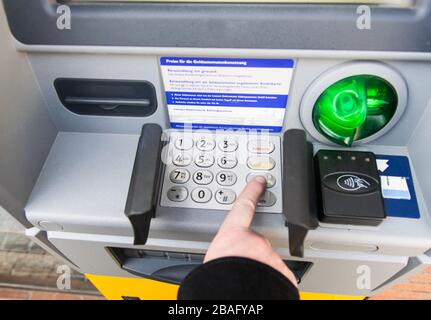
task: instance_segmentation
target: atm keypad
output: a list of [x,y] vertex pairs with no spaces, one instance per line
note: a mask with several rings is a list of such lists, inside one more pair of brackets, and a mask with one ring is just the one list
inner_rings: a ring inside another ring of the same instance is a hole
[[160,205],[164,207],[177,207],[195,209],[229,210],[234,202],[245,186],[253,177],[260,175],[265,177],[267,181],[267,189],[258,204],[257,212],[280,213],[282,209],[281,176],[281,169],[280,136],[264,134],[230,133],[210,133],[202,135],[195,132],[186,132],[172,131],[170,135],[169,143],[166,147],[168,152],[166,159],[162,159],[165,164],[165,168]]

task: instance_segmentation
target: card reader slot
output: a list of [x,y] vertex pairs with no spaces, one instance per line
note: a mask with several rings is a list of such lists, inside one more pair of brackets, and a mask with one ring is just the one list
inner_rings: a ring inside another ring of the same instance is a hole
[[73,113],[81,115],[131,117],[147,117],[153,114],[157,108],[157,101],[155,88],[149,81],[122,80],[100,79],[89,79],[59,78],[54,81],[54,85],[60,100],[65,107]]
[[97,105],[101,108],[107,110],[111,110],[121,105],[126,106],[131,106],[146,107],[150,106],[150,99],[136,99],[114,98],[102,98],[80,97],[69,97],[69,96],[65,98],[65,102],[69,104],[84,104]]

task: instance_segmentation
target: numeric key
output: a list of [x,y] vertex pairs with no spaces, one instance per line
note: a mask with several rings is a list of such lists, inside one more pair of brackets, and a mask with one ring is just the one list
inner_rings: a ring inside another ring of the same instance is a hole
[[215,147],[215,143],[214,139],[208,137],[204,137],[197,140],[196,145],[197,149],[201,151],[212,151]]
[[235,155],[229,154],[228,154],[221,156],[218,160],[218,164],[221,168],[226,169],[231,169],[237,166],[238,161]]
[[173,163],[178,166],[186,166],[190,165],[192,161],[192,157],[190,154],[186,153],[178,153],[174,155],[173,159]]
[[190,174],[188,170],[184,169],[174,169],[170,174],[170,180],[174,183],[186,183],[189,179],[190,178]]
[[204,168],[211,167],[214,163],[214,156],[211,154],[205,153],[201,153],[196,156],[195,161],[196,165],[200,167],[206,167]]
[[218,173],[216,177],[216,180],[219,185],[226,186],[231,186],[235,184],[237,180],[237,175],[236,177],[235,173],[228,171],[222,171]]
[[210,190],[207,188],[197,188],[193,190],[191,194],[192,200],[199,203],[204,203],[208,202],[212,198],[212,194]]
[[198,170],[200,171],[196,171],[193,175],[193,181],[197,184],[203,185],[207,185],[211,183],[213,179],[213,175],[211,171],[205,170]]
[[179,150],[188,150],[192,148],[193,146],[193,140],[190,138],[180,137],[182,138],[177,138],[174,143],[176,149],[177,148]]
[[225,138],[219,141],[218,146],[221,151],[226,152],[232,152],[236,151],[238,147],[238,143],[235,138],[229,137],[225,137]]

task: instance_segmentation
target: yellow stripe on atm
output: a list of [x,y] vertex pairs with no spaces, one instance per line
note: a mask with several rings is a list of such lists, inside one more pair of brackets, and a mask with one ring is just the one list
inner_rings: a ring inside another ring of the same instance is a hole
[[[120,300],[138,298],[142,300],[176,300],[179,286],[159,281],[141,278],[130,278],[107,276],[85,274],[87,277],[98,290],[109,300]],[[300,295],[301,300],[362,300],[367,297],[362,296],[355,296],[317,293],[305,292],[301,292]]]
[[167,283],[143,278],[130,278],[106,276],[94,275],[86,274],[86,276],[97,289],[109,300],[122,300],[130,298],[138,298],[142,300],[176,300],[179,286],[177,285]]

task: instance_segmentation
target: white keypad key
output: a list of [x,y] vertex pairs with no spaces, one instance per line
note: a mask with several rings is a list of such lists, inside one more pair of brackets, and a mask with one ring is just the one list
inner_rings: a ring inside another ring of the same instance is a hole
[[269,154],[273,152],[275,148],[275,146],[271,141],[263,139],[258,139],[254,140],[250,140],[248,143],[248,151],[252,153],[263,154]]
[[196,143],[196,146],[198,150],[203,151],[210,151],[214,149],[216,144],[213,138],[207,137],[203,137],[199,139],[198,139]]
[[211,167],[214,163],[214,157],[212,154],[204,153],[200,153],[196,155],[195,160],[195,164],[200,167]]
[[190,154],[186,153],[176,153],[173,157],[173,164],[177,165],[178,166],[186,166],[190,165],[192,161],[192,157]]
[[192,191],[191,196],[192,200],[199,203],[205,203],[209,201],[212,197],[212,192],[207,188],[197,188]]
[[246,179],[247,182],[251,181],[254,177],[259,176],[263,176],[266,180],[266,188],[273,188],[276,183],[276,179],[272,174],[268,173],[249,173]]
[[236,139],[234,138],[229,137],[225,137],[218,142],[218,146],[221,151],[226,152],[232,152],[236,151],[238,147],[238,143]]
[[238,161],[235,155],[231,154],[227,154],[222,156],[218,159],[218,165],[222,168],[227,169],[231,169],[235,167],[237,165]]
[[185,183],[189,180],[190,176],[190,174],[188,170],[179,168],[174,170],[170,173],[170,180],[174,183]]
[[257,205],[261,207],[269,207],[273,206],[276,202],[277,200],[275,194],[270,191],[265,191],[265,192],[258,202]]
[[251,156],[253,157],[249,157],[247,161],[247,165],[250,169],[255,170],[266,170],[264,171],[272,170],[275,166],[275,160],[268,156]]
[[235,184],[237,180],[237,175],[236,177],[235,173],[228,171],[222,171],[218,173],[216,177],[216,180],[219,185],[226,186],[231,186]]
[[211,171],[205,170],[197,170],[193,175],[193,181],[197,184],[203,185],[207,185],[211,183],[213,179],[213,174]]
[[188,191],[185,187],[179,186],[174,186],[169,189],[167,193],[167,198],[168,196],[169,200],[176,202],[180,202],[184,201],[187,197],[188,195]]
[[190,138],[185,137],[181,137],[176,139],[174,144],[176,149],[181,150],[188,150],[192,148],[193,146],[193,140]]
[[229,189],[219,189],[215,194],[215,198],[218,203],[223,204],[227,204],[225,205],[231,204],[236,200],[236,196],[235,192]]

